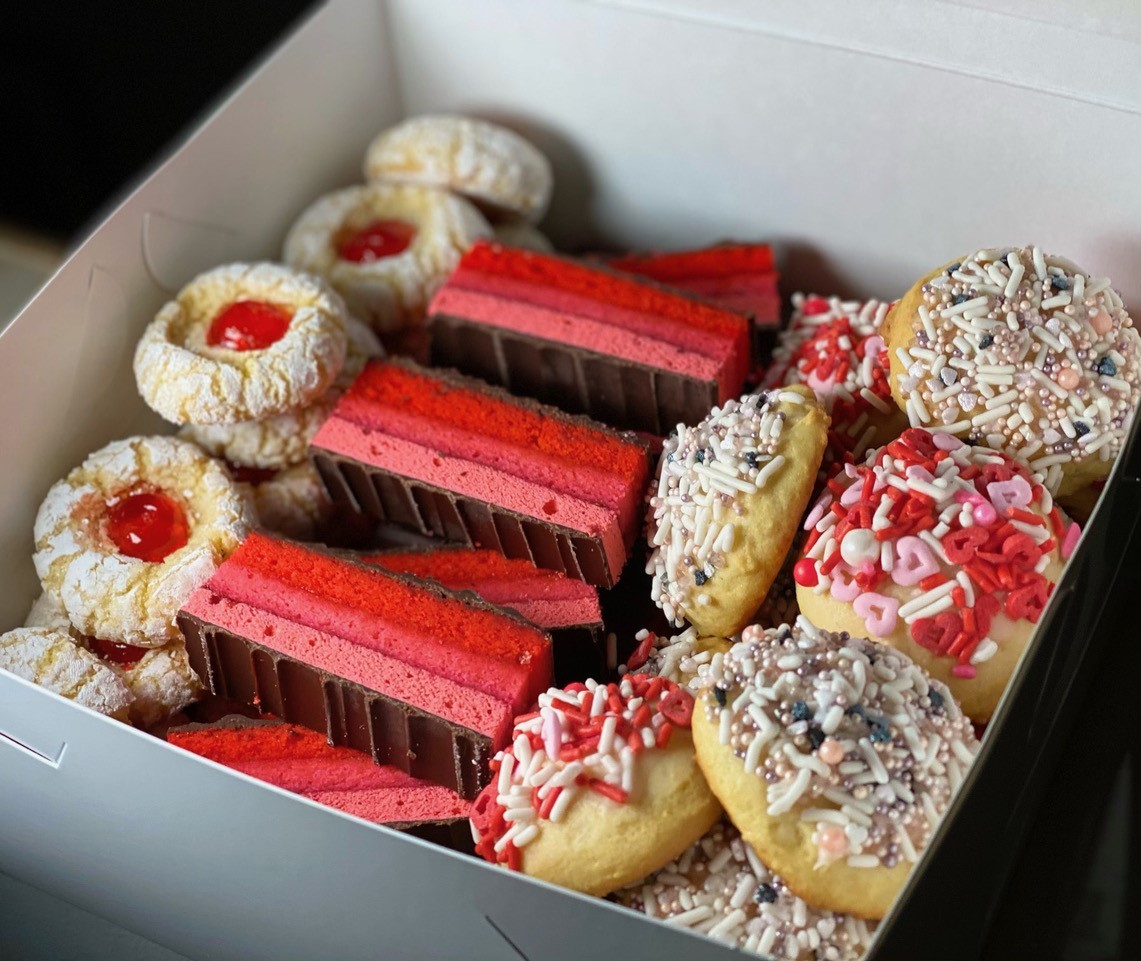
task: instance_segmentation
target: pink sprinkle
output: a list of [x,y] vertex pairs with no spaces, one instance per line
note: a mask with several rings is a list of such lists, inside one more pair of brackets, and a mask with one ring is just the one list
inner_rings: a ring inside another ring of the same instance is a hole
[[862,484],[855,483],[849,486],[841,495],[840,500],[840,504],[846,507],[850,507],[859,502],[862,495]]
[[964,441],[952,434],[941,432],[934,432],[932,436],[933,441],[936,447],[941,450],[950,452],[956,450],[965,445]]
[[879,354],[886,346],[883,338],[877,335],[873,335],[866,339],[863,346],[863,356],[868,357],[877,358]]
[[958,664],[953,667],[951,672],[953,676],[968,679],[974,678],[978,675],[975,668],[968,664]]
[[854,571],[842,560],[833,570],[830,592],[835,599],[846,602],[850,602],[856,599],[861,593],[862,589],[854,578]]
[[898,621],[899,600],[874,592],[865,592],[854,600],[853,609],[857,615],[864,619],[866,628],[872,637],[885,637],[895,631]]
[[925,468],[921,465],[912,465],[906,469],[906,477],[910,480],[919,480],[928,483],[932,483],[934,479],[933,475]]
[[972,515],[976,523],[982,526],[988,526],[994,523],[997,519],[997,512],[994,506],[984,501],[981,501],[973,506]]
[[929,547],[920,538],[913,536],[903,536],[895,543],[896,559],[891,571],[892,579],[902,586],[914,586],[926,577],[939,571],[939,566]]
[[1071,390],[1077,387],[1080,382],[1080,374],[1070,366],[1059,371],[1057,375],[1056,380],[1059,386],[1066,390]]
[[1061,546],[1061,555],[1063,559],[1068,559],[1073,553],[1081,537],[1081,527],[1076,523],[1072,523],[1067,530]]
[[827,825],[819,828],[818,842],[821,850],[834,857],[840,857],[848,851],[849,843],[845,831],[837,825]]
[[1032,489],[1028,481],[1018,474],[1006,481],[997,481],[989,483],[986,488],[988,497],[997,510],[1004,513],[1010,508],[1024,508],[1030,504],[1033,496]]
[[551,708],[542,708],[543,717],[541,733],[547,755],[551,758],[558,758],[561,751],[563,732],[561,720],[557,712]]
[[845,753],[843,748],[839,741],[831,737],[827,737],[822,741],[818,750],[818,755],[823,762],[829,765],[834,765],[839,763],[843,760]]
[[809,514],[802,528],[807,531],[812,530],[823,517],[827,506],[828,506],[822,498],[816,505]]
[[1090,309],[1089,320],[1092,327],[1099,335],[1103,335],[1109,332],[1112,327],[1112,319],[1108,313],[1104,310]]

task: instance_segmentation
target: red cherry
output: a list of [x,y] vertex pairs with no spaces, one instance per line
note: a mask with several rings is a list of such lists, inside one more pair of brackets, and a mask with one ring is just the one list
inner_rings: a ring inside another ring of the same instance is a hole
[[147,653],[148,649],[98,638],[88,638],[87,645],[92,652],[105,661],[122,665],[132,665],[140,660]]
[[159,562],[188,543],[189,527],[184,510],[175,500],[163,493],[158,491],[130,493],[108,504],[107,535],[122,554],[149,562]]
[[815,562],[809,558],[804,558],[796,562],[793,569],[793,576],[796,583],[801,586],[808,587],[813,587],[817,585],[818,581],[818,576],[816,571]]
[[237,351],[260,350],[272,345],[286,333],[292,319],[292,313],[279,305],[257,301],[237,301],[224,308],[216,315],[209,328],[206,339],[208,345]]
[[394,220],[377,220],[358,230],[343,237],[337,245],[338,256],[344,260],[359,263],[368,263],[396,255],[404,251],[411,244],[417,233],[416,226],[407,222],[393,219]]

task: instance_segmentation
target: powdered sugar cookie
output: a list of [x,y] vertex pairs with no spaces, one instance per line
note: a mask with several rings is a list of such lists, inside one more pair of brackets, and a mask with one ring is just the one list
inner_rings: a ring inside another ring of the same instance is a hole
[[875,920],[883,917],[944,815],[978,748],[973,729],[945,687],[896,650],[864,639],[818,630],[802,617],[795,626],[764,630],[751,626],[727,654],[714,657],[698,696],[693,718],[693,736],[699,764],[730,818],[766,865],[779,875],[792,892],[817,908]]
[[858,466],[849,465],[830,482],[808,518],[804,555],[794,568],[799,607],[818,626],[880,640],[898,648],[950,688],[967,715],[980,724],[988,721],[1075,545],[1079,530],[1066,525],[1039,477],[1011,458],[988,448],[968,446],[955,437],[912,428]]
[[726,637],[740,631],[760,605],[789,551],[820,466],[827,436],[828,418],[809,387],[796,386],[728,401],[695,427],[682,427],[665,441],[659,467],[657,493],[651,497],[647,536],[653,550],[646,569],[653,577],[651,596],[671,622],[679,626],[687,619],[702,634]]
[[125,721],[134,696],[114,671],[89,652],[78,646],[68,633],[40,628],[16,628],[0,636],[0,667],[14,674],[103,714]]
[[854,917],[812,907],[788,889],[784,882],[770,871],[732,825],[722,822],[673,862],[641,882],[615,893],[612,900],[650,916],[699,932],[743,950],[787,961],[857,961],[867,950],[876,924]]
[[223,466],[188,442],[166,437],[137,437],[114,442],[91,455],[65,479],[53,485],[38,512],[34,528],[36,569],[46,592],[59,595],[72,625],[82,634],[143,647],[158,647],[180,637],[173,618],[187,597],[238,544],[247,529],[246,505]]
[[491,764],[496,778],[475,800],[471,816],[477,854],[535,877],[590,894],[604,895],[647,875],[681,853],[715,823],[722,813],[696,766],[689,729],[693,695],[662,678],[630,674],[617,684],[575,683],[539,696],[539,711],[516,720],[512,746],[498,754]]
[[792,318],[773,355],[773,362],[763,382],[767,388],[803,383],[812,389],[832,419],[826,461],[860,459],[869,448],[878,447],[899,435],[908,423],[894,402],[888,381],[889,365],[885,343],[879,331],[891,305],[879,300],[851,301],[794,293]]
[[455,266],[463,252],[479,238],[489,236],[492,230],[480,213],[464,199],[430,187],[385,183],[377,183],[343,189],[319,198],[302,213],[291,228],[284,243],[283,258],[287,263],[325,278],[345,299],[351,313],[382,333],[393,333],[420,323],[430,297]]
[[549,239],[535,227],[525,221],[513,220],[508,220],[493,225],[495,239],[503,245],[548,254],[555,254],[555,248]]
[[236,264],[216,268],[195,278],[158,312],[137,346],[133,365],[141,397],[164,418],[176,424],[230,424],[279,414],[316,400],[333,382],[343,366],[346,351],[345,314],[342,300],[319,280],[274,263]]
[[200,697],[203,689],[200,680],[189,664],[184,643],[181,639],[159,648],[145,648],[87,637],[74,629],[59,598],[49,592],[43,592],[34,603],[25,622],[25,627],[35,627],[67,634],[82,648],[95,656],[120,677],[132,695],[128,716],[132,723],[144,727],[150,727],[169,717]]
[[384,356],[384,350],[375,334],[359,321],[349,315],[346,319],[347,349],[344,365],[333,387],[313,402],[283,413],[260,420],[239,422],[234,424],[186,425],[179,431],[179,436],[192,441],[209,453],[239,467],[280,470],[302,463],[307,457],[309,442],[323,423],[339,398],[342,391],[360,371],[369,358]]
[[1107,475],[1127,435],[1141,395],[1141,337],[1108,279],[1094,277],[1069,261],[1033,247],[982,250],[930,273],[916,283],[891,312],[883,328],[889,351],[893,397],[913,426],[955,434],[1017,457],[1045,476],[1047,490],[1065,496]]
[[395,181],[443,188],[467,197],[496,219],[511,215],[536,224],[547,210],[554,182],[549,161],[537,148],[516,133],[498,125],[468,117],[445,115],[427,115],[412,118],[379,134],[368,148],[363,168],[368,180]]
[[294,540],[314,541],[332,516],[333,506],[326,488],[315,466],[309,462],[304,462],[252,483],[239,481],[239,486],[252,501],[259,526],[263,529],[279,533]]

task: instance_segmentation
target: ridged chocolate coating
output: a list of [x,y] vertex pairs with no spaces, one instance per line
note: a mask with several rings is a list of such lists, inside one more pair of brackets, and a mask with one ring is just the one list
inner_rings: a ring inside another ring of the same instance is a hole
[[495,752],[489,737],[347,680],[322,671],[181,611],[177,619],[186,641],[190,663],[213,694],[252,703],[289,723],[297,723],[324,734],[331,744],[347,746],[371,755],[377,764],[390,764],[413,776],[448,787],[465,799],[474,799],[490,778],[488,765]]
[[572,413],[583,413],[612,426],[663,435],[680,423],[699,423],[718,400],[718,384],[626,360],[445,314],[436,314],[429,318],[431,364],[452,367],[518,394],[550,404]]
[[422,534],[472,547],[484,547],[500,551],[507,557],[525,559],[539,567],[555,570],[599,587],[612,587],[621,571],[611,571],[600,540],[575,530],[528,517],[366,464],[336,453],[314,447],[310,453],[336,506],[360,513],[375,521],[393,523]]

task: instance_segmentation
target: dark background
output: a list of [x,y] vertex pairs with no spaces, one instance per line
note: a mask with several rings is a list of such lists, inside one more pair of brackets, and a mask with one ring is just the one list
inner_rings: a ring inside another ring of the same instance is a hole
[[[300,0],[144,4],[116,1],[73,7],[30,5],[6,12],[0,36],[0,124],[4,144],[0,191],[0,225],[66,245],[80,238],[105,207],[172,146],[182,132],[313,4]],[[1055,958],[1078,961],[1141,959],[1141,889],[1137,876],[1141,861],[1141,785],[1137,784],[1135,744],[1141,735],[1134,712],[1141,676],[1141,630],[1113,640],[1104,663],[1098,667],[1042,809],[1028,831],[1028,841],[993,923],[987,959]],[[947,879],[947,924],[954,924],[955,890],[972,878]],[[1136,557],[1132,585],[1141,585]]]

